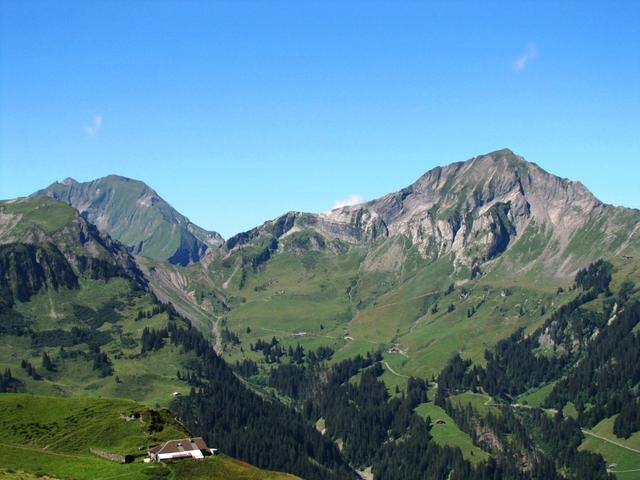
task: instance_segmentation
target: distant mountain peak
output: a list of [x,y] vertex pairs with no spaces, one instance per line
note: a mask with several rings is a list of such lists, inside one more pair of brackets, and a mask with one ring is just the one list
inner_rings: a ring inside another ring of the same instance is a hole
[[71,177],[67,177],[61,182],[60,183],[64,185],[70,186],[78,183],[76,180]]
[[223,244],[223,238],[216,232],[207,231],[192,223],[189,219],[178,212],[144,182],[118,175],[109,175],[87,182],[77,182],[72,179],[67,179],[61,183],[57,182],[37,192],[33,196],[47,196],[63,201],[77,209],[82,215],[99,228],[127,246],[132,253],[144,255],[159,260],[166,260],[176,264],[185,265],[199,260],[209,248]]

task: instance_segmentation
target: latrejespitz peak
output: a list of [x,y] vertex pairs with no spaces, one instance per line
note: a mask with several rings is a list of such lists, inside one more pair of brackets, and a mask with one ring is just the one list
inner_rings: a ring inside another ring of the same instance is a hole
[[[1,441],[0,478],[94,478],[357,479],[632,479],[640,470],[640,211],[602,203],[579,182],[557,177],[505,148],[431,170],[405,188],[371,201],[319,213],[289,212],[227,239],[193,224],[143,182],[113,175],[82,183],[69,178],[24,197],[0,202],[0,420]],[[182,460],[163,461],[159,451]]]

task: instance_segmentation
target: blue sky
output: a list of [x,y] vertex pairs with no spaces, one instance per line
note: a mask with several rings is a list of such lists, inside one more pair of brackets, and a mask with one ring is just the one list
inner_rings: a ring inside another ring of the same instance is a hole
[[141,1],[41,2],[3,0],[0,4],[0,199],[21,196],[68,176],[83,181],[114,173],[143,180],[194,222],[229,236],[290,210],[321,211],[348,197],[371,199],[406,186],[430,168],[506,147],[558,175],[580,180],[605,202],[640,208],[640,2],[467,2],[299,1],[285,2]]

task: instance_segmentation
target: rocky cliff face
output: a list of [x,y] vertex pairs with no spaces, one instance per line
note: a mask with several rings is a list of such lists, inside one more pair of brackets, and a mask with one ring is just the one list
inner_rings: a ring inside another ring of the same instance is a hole
[[33,196],[46,196],[63,201],[77,209],[88,221],[94,224],[102,231],[107,232],[114,238],[126,245],[132,253],[144,255],[159,260],[167,260],[173,264],[185,265],[199,260],[208,249],[222,244],[223,238],[217,233],[204,230],[176,211],[152,189],[142,182],[113,175],[89,182],[81,183],[69,178],[61,182],[57,182],[43,190],[36,192]]
[[[499,258],[520,241],[532,243],[539,249],[521,260],[527,263],[542,259],[546,269],[558,276],[569,276],[586,261],[602,252],[617,253],[639,246],[640,211],[604,205],[580,183],[557,177],[505,149],[429,171],[408,187],[364,204],[346,207],[319,214],[292,212],[250,231],[231,238],[225,245],[228,251],[266,236],[280,239],[299,231],[314,231],[329,242],[338,241],[350,245],[371,245],[400,238],[408,238],[424,259],[433,259],[452,254],[456,265],[471,268]],[[386,249],[386,254],[401,255],[398,249]],[[591,232],[590,245],[584,245],[587,232]],[[397,260],[383,264],[401,265]]]

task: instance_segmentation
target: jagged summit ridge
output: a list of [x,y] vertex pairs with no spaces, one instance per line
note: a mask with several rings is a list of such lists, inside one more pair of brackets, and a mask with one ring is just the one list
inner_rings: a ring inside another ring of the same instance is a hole
[[[568,276],[585,260],[608,248],[610,253],[624,250],[630,244],[638,244],[637,233],[640,216],[636,211],[602,204],[582,183],[557,177],[506,148],[460,162],[431,169],[408,187],[362,204],[344,207],[318,214],[291,212],[252,230],[233,237],[225,244],[228,250],[262,235],[269,235],[280,238],[302,231],[312,231],[329,241],[338,241],[353,245],[373,245],[380,242],[392,242],[404,238],[409,240],[424,259],[433,259],[452,254],[456,265],[471,267],[495,260],[522,238],[536,237],[538,250],[520,260],[529,263],[539,259],[551,275]],[[604,243],[583,245],[581,237],[585,230],[594,229]],[[628,225],[635,226],[626,237],[624,231]],[[398,249],[390,249],[386,255],[398,255]],[[397,261],[382,264],[402,264]]]
[[[474,269],[489,262],[509,261],[511,270],[531,269],[536,263],[549,276],[568,277],[594,258],[640,248],[639,211],[602,204],[582,183],[557,177],[506,148],[493,152],[429,170],[410,185],[398,191],[358,205],[347,206],[318,214],[292,211],[251,230],[237,234],[225,242],[219,234],[201,229],[175,210],[152,189],[142,182],[114,175],[87,182],[78,182],[69,178],[33,195],[53,197],[74,206],[86,219],[127,246],[131,252],[181,265],[197,262],[208,252],[211,256],[227,255],[251,243],[265,250],[261,258],[268,259],[281,247],[280,243],[290,236],[304,233],[308,237],[292,249],[328,249],[340,254],[355,245],[370,249],[364,266],[403,265],[408,246],[427,262],[450,255],[456,268]],[[517,260],[509,256],[514,245],[521,246]],[[396,244],[396,248],[378,248],[381,244],[390,245]]]

